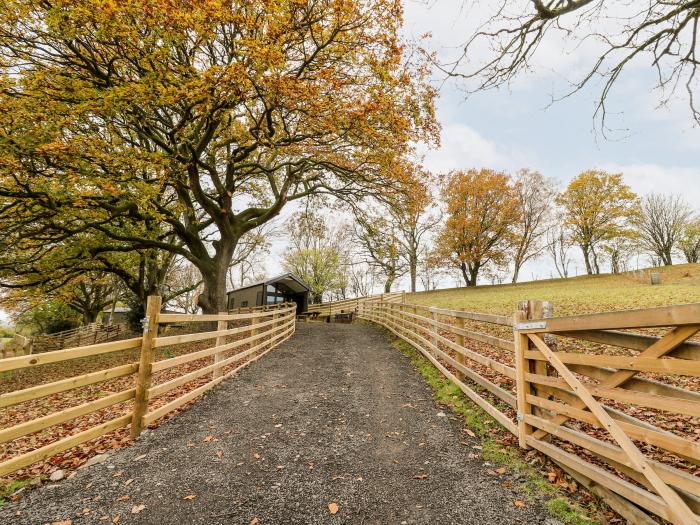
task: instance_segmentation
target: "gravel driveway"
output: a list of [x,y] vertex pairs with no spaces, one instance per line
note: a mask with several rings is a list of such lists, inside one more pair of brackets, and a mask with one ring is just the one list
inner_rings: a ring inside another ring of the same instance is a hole
[[364,325],[300,323],[295,337],[213,390],[186,411],[143,436],[133,446],[111,453],[105,462],[80,470],[73,478],[29,492],[19,501],[5,506],[0,515],[2,524],[40,524],[72,519],[72,524],[323,524],[541,524],[551,522],[538,502],[521,509],[512,502],[523,497],[502,484],[509,478],[493,474],[478,456],[477,441],[465,434],[459,421],[441,412],[432,400],[431,392],[408,359],[394,349],[377,329]]

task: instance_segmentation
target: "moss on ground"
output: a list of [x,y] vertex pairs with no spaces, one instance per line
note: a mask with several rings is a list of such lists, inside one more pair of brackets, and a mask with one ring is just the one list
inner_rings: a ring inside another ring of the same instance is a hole
[[33,480],[29,479],[23,480],[13,480],[5,482],[0,481],[0,509],[9,501],[10,496],[18,490],[31,484]]
[[526,499],[546,498],[545,507],[552,516],[568,525],[595,525],[600,523],[590,516],[598,513],[598,507],[592,503],[589,508],[582,508],[568,498],[562,490],[548,481],[544,474],[526,462],[520,450],[516,447],[502,445],[494,436],[493,429],[506,430],[470,400],[456,385],[446,378],[419,352],[407,343],[397,338],[387,330],[386,331],[396,349],[409,358],[415,367],[434,391],[434,397],[437,402],[448,407],[463,418],[466,426],[480,438],[481,442],[483,459],[491,463],[507,467],[523,476],[524,481],[521,487]]

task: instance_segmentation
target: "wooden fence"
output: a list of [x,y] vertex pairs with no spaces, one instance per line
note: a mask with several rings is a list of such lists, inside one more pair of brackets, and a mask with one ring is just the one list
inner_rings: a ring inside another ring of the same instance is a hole
[[31,353],[38,353],[82,346],[110,341],[134,335],[126,324],[120,324],[102,325],[95,323],[90,324],[74,329],[53,334],[37,335],[31,338]]
[[[116,366],[0,394],[0,409],[62,393],[119,378],[133,378],[130,388],[115,392],[100,392],[97,399],[14,424],[0,430],[0,443],[9,452],[0,463],[0,476],[19,470],[107,433],[131,425],[131,438],[137,437],[144,427],[188,403],[292,336],[295,329],[296,304],[283,304],[260,310],[212,315],[160,314],[160,297],[149,297],[143,333],[141,337],[0,360],[0,376],[6,377],[10,374],[57,363],[69,369],[71,363],[86,358],[94,360],[127,352],[127,361]],[[13,454],[13,443],[30,435],[119,404],[124,404],[120,415],[63,438],[21,454]],[[175,335],[159,335],[159,327],[174,323],[187,326],[191,323],[216,323],[216,329]],[[156,360],[157,350],[185,348],[179,355]],[[162,395],[185,390],[185,394],[163,401]],[[43,413],[54,405],[50,398]],[[202,345],[206,348],[192,350],[191,346]]]
[[338,313],[349,312],[351,311],[356,312],[361,304],[365,302],[402,302],[405,292],[395,292],[373,296],[362,297],[356,298],[308,305],[305,313],[316,314],[322,317],[332,316]]
[[604,499],[630,523],[654,523],[647,512],[679,525],[700,524],[700,381],[700,344],[687,341],[700,331],[700,304],[546,319],[547,304],[537,301],[525,301],[512,317],[377,300],[358,301],[358,317],[380,324],[417,349],[465,394],[519,440],[520,447],[541,451],[579,482]]

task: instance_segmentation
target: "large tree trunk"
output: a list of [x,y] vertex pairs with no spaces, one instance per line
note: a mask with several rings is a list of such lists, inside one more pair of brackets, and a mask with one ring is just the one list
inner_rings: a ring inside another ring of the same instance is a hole
[[581,244],[581,248],[583,255],[584,260],[587,274],[592,276],[593,272],[593,269],[590,258],[590,246],[587,244]]
[[214,257],[209,260],[205,268],[199,268],[203,278],[204,288],[198,299],[198,304],[202,309],[203,314],[214,314],[227,310],[227,275],[232,259],[236,244],[235,240],[229,239],[222,239],[214,243],[216,252]]
[[514,266],[514,269],[512,279],[512,284],[516,284],[518,280],[519,274],[520,266],[518,262],[516,262]]
[[384,293],[389,293],[391,292],[391,288],[395,280],[395,276],[394,275],[390,275],[385,282],[384,289]]
[[469,286],[476,287],[477,285],[478,276],[479,270],[480,269],[479,265],[475,265],[470,268],[470,281]]
[[662,258],[664,265],[669,266],[673,265],[671,250],[670,248],[666,249],[665,249],[663,255],[662,253]]
[[411,255],[409,264],[410,282],[410,286],[411,292],[416,292],[417,272],[417,258],[415,255]]
[[477,264],[473,265],[467,265],[466,263],[462,263],[460,266],[461,271],[467,287],[472,287],[476,286],[478,275],[481,266]]

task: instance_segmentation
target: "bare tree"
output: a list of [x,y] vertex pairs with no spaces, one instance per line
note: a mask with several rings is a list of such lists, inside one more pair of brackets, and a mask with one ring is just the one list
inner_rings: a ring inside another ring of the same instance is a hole
[[445,273],[442,265],[442,261],[440,256],[434,253],[429,253],[424,257],[422,258],[419,264],[419,275],[424,290],[428,291],[437,289],[441,278],[443,277]]
[[[461,56],[456,61],[441,66],[448,74],[475,81],[475,86],[468,89],[475,91],[497,87],[507,84],[519,74],[532,68],[532,58],[550,33],[558,33],[575,47],[592,38],[601,44],[600,54],[578,80],[573,81],[567,96],[603,78],[602,86],[595,112],[605,127],[606,101],[613,86],[621,76],[625,67],[634,61],[649,63],[654,69],[662,106],[672,98],[679,87],[686,91],[693,118],[700,124],[700,112],[695,97],[698,86],[698,67],[700,63],[698,38],[700,15],[700,0],[650,0],[642,4],[623,0],[531,0],[523,11],[521,2],[501,0],[493,6],[492,16],[465,42]],[[462,69],[475,53],[476,49],[484,44],[495,52],[481,64]]]
[[603,253],[609,261],[611,273],[618,274],[627,271],[628,267],[628,261],[633,254],[635,249],[638,245],[637,240],[634,236],[629,236],[621,235],[610,240],[603,245]]
[[270,225],[264,225],[242,237],[234,252],[231,265],[228,272],[228,283],[231,288],[236,288],[244,285],[248,283],[255,282],[264,278],[266,273],[264,260],[270,249],[270,242],[277,233],[274,227]]
[[641,245],[644,250],[660,260],[663,265],[673,265],[673,252],[678,246],[692,213],[690,207],[680,195],[664,195],[655,193],[644,196],[641,202],[640,212],[636,221],[639,232]]
[[558,221],[559,224],[547,231],[547,249],[555,265],[559,277],[566,278],[569,276],[569,267],[571,260],[569,254],[569,250],[572,246],[572,242],[565,228],[561,226],[561,221]]
[[188,314],[195,314],[199,309],[197,301],[202,288],[202,278],[198,268],[182,258],[176,262],[169,273],[164,285],[167,289],[178,290],[177,295],[172,296],[167,305],[171,305]]
[[382,275],[384,279],[384,293],[389,293],[395,281],[407,273],[409,267],[407,263],[408,254],[405,245],[400,238],[400,229],[397,222],[391,216],[387,217],[381,211],[372,213],[356,214],[354,236],[364,261],[378,274]]
[[546,236],[551,224],[552,213],[556,191],[556,185],[554,181],[545,177],[539,172],[521,168],[515,176],[513,185],[516,193],[520,215],[520,221],[515,223],[513,231],[514,237],[513,270],[512,283],[516,283],[518,279],[520,270],[526,262],[539,256],[546,247]]
[[343,289],[347,287],[347,248],[349,244],[347,227],[330,224],[317,207],[308,207],[303,211],[297,212],[288,222],[290,237],[290,245],[283,257],[282,265],[284,269],[297,275],[309,285],[311,303],[320,303],[324,296],[343,296]]
[[361,297],[368,296],[372,294],[376,284],[376,277],[375,273],[370,266],[363,262],[351,262],[348,266],[348,282],[351,294],[355,297]]

